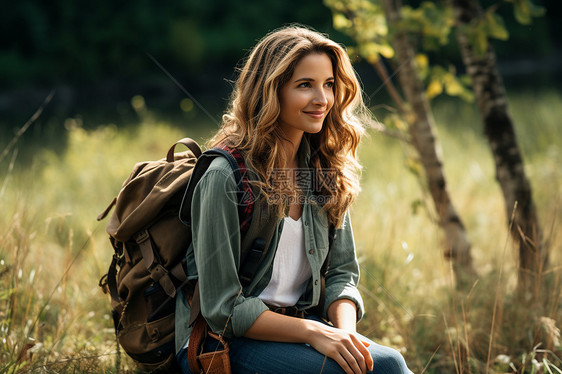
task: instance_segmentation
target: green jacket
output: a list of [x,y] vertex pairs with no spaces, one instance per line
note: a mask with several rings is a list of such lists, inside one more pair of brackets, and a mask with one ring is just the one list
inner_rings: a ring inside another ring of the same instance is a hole
[[[187,253],[188,277],[192,279],[198,277],[201,303],[201,311],[212,330],[223,335],[226,339],[243,336],[259,315],[269,308],[257,297],[270,281],[275,254],[284,220],[280,219],[269,248],[252,282],[243,290],[238,278],[241,239],[236,194],[237,189],[231,168],[225,158],[217,157],[211,164],[195,188],[192,204],[192,219],[193,241]],[[358,321],[363,313],[363,301],[357,289],[359,278],[359,269],[349,214],[347,213],[341,228],[337,229],[332,251],[329,271],[326,277],[326,288],[324,309],[322,317],[326,317],[327,309],[332,302],[339,299],[351,299],[357,306]],[[328,235],[329,227],[326,213],[318,205],[307,198],[303,207],[302,220],[304,228],[306,254],[311,266],[312,275],[306,290],[295,306],[302,310],[318,305],[321,291],[320,271],[328,251]],[[191,311],[185,297],[181,293],[177,299],[175,320],[176,348],[178,352],[186,343],[192,330],[188,326]],[[299,150],[300,159],[307,166],[310,155],[309,143],[304,139]]]

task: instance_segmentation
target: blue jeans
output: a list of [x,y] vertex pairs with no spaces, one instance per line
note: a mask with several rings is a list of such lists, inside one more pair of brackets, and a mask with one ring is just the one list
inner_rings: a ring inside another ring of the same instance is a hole
[[[320,374],[343,373],[343,369],[333,360],[323,355],[307,344],[289,343],[262,341],[242,337],[233,339],[229,342],[230,350],[230,361],[233,374],[257,373],[262,374]],[[384,374],[411,374],[402,355],[394,349],[377,344],[366,338],[362,338],[370,343],[368,349],[374,361],[374,371],[367,373]],[[187,353],[187,349],[182,349],[177,356],[177,360],[183,374],[193,374],[189,368]],[[217,347],[218,341],[207,337],[204,347],[204,352],[213,352]],[[309,317],[310,319],[319,320],[318,317]]]

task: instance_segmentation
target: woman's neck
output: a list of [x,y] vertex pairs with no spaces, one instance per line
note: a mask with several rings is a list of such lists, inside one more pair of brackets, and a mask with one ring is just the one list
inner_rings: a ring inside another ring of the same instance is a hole
[[285,126],[280,128],[281,132],[281,138],[280,145],[283,149],[286,157],[283,167],[288,168],[294,168],[298,167],[298,163],[297,154],[301,142],[304,135],[304,131],[298,129]]
[[301,132],[301,136],[297,138],[297,137],[282,142],[282,146],[283,146],[285,151],[286,157],[285,168],[298,168],[298,155],[297,155],[303,136]]

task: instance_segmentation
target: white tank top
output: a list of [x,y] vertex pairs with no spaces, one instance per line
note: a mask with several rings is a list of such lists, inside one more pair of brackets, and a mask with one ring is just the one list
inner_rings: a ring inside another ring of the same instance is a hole
[[290,217],[285,217],[283,228],[274,260],[271,280],[259,296],[261,300],[270,305],[280,307],[294,306],[305,291],[309,280],[311,276],[311,268],[305,252],[304,232],[302,222],[302,217],[295,221]]

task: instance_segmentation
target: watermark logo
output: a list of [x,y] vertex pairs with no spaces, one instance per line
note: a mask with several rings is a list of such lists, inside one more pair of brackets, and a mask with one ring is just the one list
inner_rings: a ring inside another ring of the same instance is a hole
[[[337,169],[324,169],[319,172],[314,169],[304,168],[275,168],[270,174],[270,182],[271,188],[266,201],[268,204],[275,205],[281,204],[286,205],[310,203],[316,203],[322,205],[330,203],[334,197],[337,187]],[[228,177],[225,181],[225,192],[229,199],[238,205],[248,205],[254,203],[259,200],[259,196],[255,196],[258,189],[252,189],[249,183],[244,183],[244,189],[243,194],[239,188],[232,190],[231,180]],[[247,175],[243,175],[243,179],[250,179]],[[321,176],[317,175],[321,172]]]

